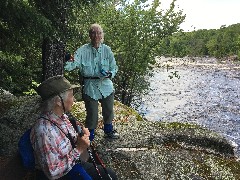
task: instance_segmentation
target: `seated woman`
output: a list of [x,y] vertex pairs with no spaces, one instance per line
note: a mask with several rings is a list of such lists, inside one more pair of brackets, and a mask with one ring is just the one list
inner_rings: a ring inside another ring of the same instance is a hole
[[79,87],[76,85],[71,85],[69,81],[62,76],[57,76],[50,78],[40,84],[37,90],[43,101],[41,107],[41,114],[36,123],[32,128],[30,136],[32,145],[34,150],[35,164],[37,170],[37,179],[69,179],[73,180],[88,179],[86,180],[95,179],[117,179],[115,172],[108,168],[109,175],[105,173],[103,168],[100,166],[95,166],[91,163],[86,162],[88,159],[88,154],[87,150],[90,145],[89,136],[90,134],[87,128],[82,127],[82,135],[76,132],[66,113],[70,111],[74,102],[73,89]]

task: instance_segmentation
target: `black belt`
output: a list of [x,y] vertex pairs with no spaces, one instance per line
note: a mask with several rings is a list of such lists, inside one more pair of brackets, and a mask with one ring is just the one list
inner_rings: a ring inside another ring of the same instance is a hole
[[[100,79],[100,77],[82,77],[85,79]],[[110,77],[106,77],[104,78],[108,78]]]
[[100,79],[100,77],[82,77],[85,79]]

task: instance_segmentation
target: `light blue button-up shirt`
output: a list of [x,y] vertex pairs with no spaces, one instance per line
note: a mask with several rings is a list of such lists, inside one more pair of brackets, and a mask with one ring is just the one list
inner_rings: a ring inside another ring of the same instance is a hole
[[114,90],[113,84],[110,78],[105,78],[100,72],[102,69],[106,71],[110,71],[112,74],[112,79],[116,74],[118,69],[113,53],[110,48],[110,47],[104,44],[100,44],[99,49],[95,49],[90,43],[82,46],[78,49],[76,51],[74,55],[74,61],[72,62],[66,62],[65,69],[65,70],[70,71],[77,68],[79,69],[80,73],[83,77],[98,77],[101,79],[84,79],[84,93],[96,100],[102,99],[102,95],[104,98],[110,95]]

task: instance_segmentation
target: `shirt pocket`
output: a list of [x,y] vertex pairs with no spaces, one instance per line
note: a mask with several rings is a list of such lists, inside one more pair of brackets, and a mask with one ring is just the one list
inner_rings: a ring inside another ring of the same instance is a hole
[[109,71],[109,59],[105,59],[107,58],[101,60],[101,69],[104,69],[105,71]]
[[83,61],[82,64],[82,75],[85,76],[91,76],[93,71],[92,70],[92,66],[90,61]]

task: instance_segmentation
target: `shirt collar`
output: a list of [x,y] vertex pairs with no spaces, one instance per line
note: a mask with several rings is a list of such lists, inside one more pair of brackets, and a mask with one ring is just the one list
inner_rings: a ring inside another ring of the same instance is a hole
[[49,112],[45,115],[47,119],[48,117],[49,119],[49,120],[55,123],[60,125],[64,124],[64,121],[66,121],[67,116],[64,114],[60,117],[54,113],[53,112]]
[[102,45],[102,44],[101,42],[98,48],[99,49],[95,49],[92,45],[93,44],[89,43],[89,47],[94,51],[99,52],[97,53],[101,53]]

